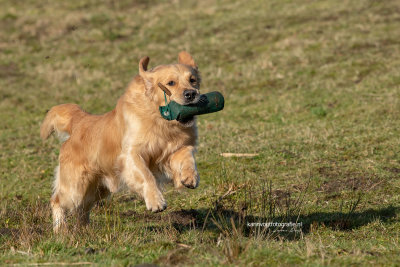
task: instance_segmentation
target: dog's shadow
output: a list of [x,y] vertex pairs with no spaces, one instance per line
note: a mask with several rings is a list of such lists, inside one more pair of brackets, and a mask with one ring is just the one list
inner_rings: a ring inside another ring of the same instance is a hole
[[156,225],[161,222],[169,224],[180,233],[191,231],[206,231],[218,234],[222,232],[230,233],[233,228],[241,229],[243,236],[250,236],[257,229],[256,224],[260,228],[266,227],[266,223],[285,223],[297,223],[297,228],[292,229],[275,227],[270,225],[266,230],[277,233],[281,236],[285,236],[289,238],[295,238],[299,236],[298,233],[307,234],[313,231],[319,227],[325,227],[340,231],[350,231],[376,221],[387,222],[397,222],[397,213],[400,213],[400,207],[389,206],[381,209],[370,209],[362,211],[349,213],[343,212],[316,212],[305,215],[286,217],[281,216],[265,218],[267,217],[248,215],[228,209],[220,209],[216,210],[210,209],[185,209],[160,213],[146,213],[142,214],[131,211],[120,214],[120,216],[132,216],[136,222],[148,223],[148,230],[156,230],[162,226]]

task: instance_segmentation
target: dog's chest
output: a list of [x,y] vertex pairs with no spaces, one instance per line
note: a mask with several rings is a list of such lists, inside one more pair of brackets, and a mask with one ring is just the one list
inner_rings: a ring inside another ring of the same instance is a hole
[[176,133],[173,135],[162,134],[156,133],[158,134],[149,135],[150,138],[148,138],[142,143],[143,145],[140,150],[143,157],[148,159],[150,163],[158,164],[167,161],[170,156],[175,152],[187,144],[189,137],[182,133]]
[[122,141],[122,154],[127,157],[129,157],[133,154],[138,155],[150,164],[155,164],[164,163],[174,152],[187,145],[194,145],[195,141],[195,137],[190,132],[178,131],[173,131],[170,129],[163,129],[157,128],[144,130],[139,128],[134,129],[130,128],[126,133]]

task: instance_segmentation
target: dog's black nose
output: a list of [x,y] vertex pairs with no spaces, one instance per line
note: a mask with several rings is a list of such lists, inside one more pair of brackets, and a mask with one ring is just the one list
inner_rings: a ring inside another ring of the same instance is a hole
[[185,98],[185,99],[189,100],[193,100],[196,96],[197,94],[196,90],[185,90],[183,93],[183,94]]

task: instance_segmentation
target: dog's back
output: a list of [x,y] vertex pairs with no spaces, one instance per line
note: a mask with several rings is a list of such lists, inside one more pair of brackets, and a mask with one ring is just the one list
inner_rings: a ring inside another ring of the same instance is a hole
[[[96,115],[90,114],[84,111],[76,104],[62,104],[51,108],[47,114],[42,124],[40,133],[43,140],[47,139],[54,131],[60,140],[64,143],[61,148],[60,155],[71,154],[75,155],[75,161],[86,162],[92,169],[95,165],[103,167],[95,171],[107,172],[112,171],[113,165],[117,156],[120,151],[123,126],[118,123],[116,109],[103,115]],[[60,158],[61,162],[64,159]]]

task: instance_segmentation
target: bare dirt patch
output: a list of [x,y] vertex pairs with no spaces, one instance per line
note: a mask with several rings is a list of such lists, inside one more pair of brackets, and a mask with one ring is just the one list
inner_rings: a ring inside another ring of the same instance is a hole
[[319,174],[328,179],[320,186],[318,191],[323,192],[329,194],[337,194],[343,191],[357,191],[355,190],[364,191],[368,191],[383,185],[384,181],[375,175],[368,174],[360,172],[347,172],[332,168],[328,167],[322,167],[318,169]]
[[17,229],[5,228],[0,228],[0,236],[15,236],[18,232],[18,230]]
[[156,260],[155,263],[160,264],[164,266],[174,266],[181,265],[184,261],[187,265],[190,261],[187,255],[189,249],[180,247],[181,248],[174,249],[170,251],[165,255]]
[[21,74],[18,67],[15,63],[10,63],[6,64],[0,64],[0,78],[4,78],[20,76]]
[[394,174],[400,174],[400,168],[393,167],[391,168],[386,168],[386,170]]

